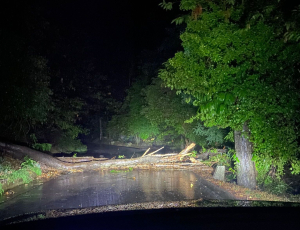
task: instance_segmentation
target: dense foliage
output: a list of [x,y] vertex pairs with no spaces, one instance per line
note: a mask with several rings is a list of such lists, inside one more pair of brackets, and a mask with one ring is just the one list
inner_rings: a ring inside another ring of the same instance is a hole
[[[191,120],[199,118],[208,126],[230,127],[235,130],[241,130],[246,121],[250,127],[251,135],[250,139],[254,146],[253,160],[259,173],[259,179],[264,178],[272,168],[276,168],[276,176],[283,175],[284,166],[290,165],[292,173],[300,173],[299,154],[299,101],[300,97],[299,84],[299,71],[300,49],[298,38],[288,40],[284,38],[286,35],[285,20],[279,4],[275,2],[261,2],[254,7],[247,1],[240,3],[236,1],[227,1],[220,3],[212,1],[195,1],[182,0],[179,7],[183,10],[189,10],[193,13],[186,19],[186,31],[180,35],[184,51],[176,53],[174,57],[168,60],[159,75],[170,88],[184,94],[191,95],[194,104],[199,107],[198,113]],[[172,3],[163,3],[162,6],[167,9],[172,8]]]
[[144,107],[145,101],[141,91],[143,87],[140,83],[135,83],[130,89],[121,110],[119,115],[115,115],[110,122],[109,129],[111,134],[111,138],[117,138],[121,135],[129,136],[133,136],[135,139],[135,143],[139,144],[141,140],[145,140],[154,136],[158,134],[158,127],[150,123],[150,122],[145,116],[141,115],[142,108]]
[[35,161],[27,157],[24,158],[24,160],[18,168],[13,167],[9,162],[5,162],[3,158],[1,156],[0,161],[0,181],[1,179],[0,186],[0,194],[1,196],[4,191],[2,187],[4,187],[2,185],[3,181],[7,183],[13,183],[19,181],[17,180],[22,180],[23,183],[28,183],[33,180],[32,179],[32,174],[40,176],[42,172],[39,164]]
[[202,123],[196,121],[191,123],[184,122],[196,113],[196,107],[186,104],[182,97],[177,95],[175,91],[165,87],[160,79],[155,78],[152,83],[143,87],[138,83],[133,84],[129,91],[127,97],[119,114],[113,116],[109,124],[110,137],[115,140],[119,139],[130,140],[138,144],[143,141],[159,144],[168,144],[172,146],[183,148],[183,146],[191,142],[195,142],[201,146],[220,146],[224,140],[224,131],[215,127],[208,128],[204,127]]
[[[29,4],[22,3],[7,6],[6,18],[1,29],[0,47],[1,51],[0,64],[0,73],[2,77],[0,87],[0,101],[1,105],[0,118],[0,138],[26,143],[37,149],[49,151],[49,147],[54,146],[56,151],[69,152],[86,150],[86,146],[82,145],[79,137],[90,133],[93,138],[99,131],[99,118],[106,116],[106,121],[110,112],[114,110],[114,101],[111,96],[111,90],[106,77],[99,73],[88,54],[90,50],[84,46],[83,34],[64,34],[54,25],[41,16],[42,8]],[[96,125],[97,130],[93,129]]]
[[176,95],[175,91],[165,87],[161,79],[154,78],[149,84],[141,84],[141,80],[134,83],[128,92],[128,95],[118,115],[113,116],[109,124],[109,128],[112,139],[117,139],[123,136],[132,137],[131,139],[138,145],[142,140],[144,141],[159,144],[168,144],[180,148],[192,141],[202,146],[220,146],[223,142],[224,132],[216,127],[207,128],[201,123],[196,121],[191,123],[186,123],[185,121],[196,114],[196,108],[192,105],[187,104],[184,99],[180,95]]

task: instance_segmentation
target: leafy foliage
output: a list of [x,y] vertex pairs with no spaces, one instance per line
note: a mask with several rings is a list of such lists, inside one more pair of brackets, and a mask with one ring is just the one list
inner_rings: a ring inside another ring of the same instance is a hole
[[143,140],[149,139],[162,141],[171,145],[179,142],[179,149],[182,142],[181,137],[187,141],[192,141],[197,143],[200,145],[217,145],[223,143],[223,136],[222,131],[215,127],[211,128],[205,128],[206,132],[204,133],[198,133],[193,131],[198,122],[184,123],[187,119],[196,114],[196,108],[192,105],[186,104],[180,95],[176,95],[175,91],[165,87],[160,79],[154,78],[151,84],[144,87],[138,83],[134,84],[130,90],[123,106],[123,110],[128,111],[121,115],[114,116],[110,123],[110,132],[130,136],[137,136]]
[[87,150],[87,146],[82,144],[80,140],[75,138],[76,139],[74,139],[68,135],[62,135],[58,140],[57,144],[59,148],[60,148],[62,152],[68,153],[77,152],[86,152]]
[[163,2],[158,5],[161,6],[163,9],[168,10],[172,10],[173,3],[171,2],[165,2],[165,0],[163,0]]
[[47,151],[49,152],[51,150],[52,146],[52,144],[48,143],[35,143],[34,145],[33,143],[33,148],[39,150],[43,151]]
[[33,142],[32,147],[37,150],[44,151],[50,151],[52,147],[52,144],[48,143],[37,143],[37,139],[35,135],[36,134],[31,134],[30,137]]
[[190,152],[192,153],[188,156],[193,157],[195,158],[197,154],[197,151],[194,150]]
[[[197,20],[189,20],[185,32],[181,34],[182,45],[185,51],[175,53],[175,57],[168,60],[159,75],[169,88],[196,98],[194,102],[199,108],[198,114],[191,119],[199,118],[204,121],[206,126],[213,126],[230,127],[239,131],[244,123],[248,121],[251,132],[251,140],[254,144],[254,154],[253,159],[259,172],[267,172],[269,165],[275,166],[277,175],[282,175],[284,165],[291,164],[292,173],[300,173],[300,166],[297,156],[299,152],[299,147],[297,141],[299,137],[299,80],[299,70],[300,48],[298,43],[291,41],[285,43],[283,39],[284,31],[279,29],[283,20],[274,21],[270,13],[272,9],[267,12],[265,2],[261,8],[259,17],[255,15],[246,20],[241,20],[243,15],[251,15],[249,9],[245,9],[243,4],[236,3],[233,7],[229,0],[226,5],[216,4],[212,1],[206,3],[200,2],[205,4],[205,9]],[[192,10],[197,1],[182,0],[180,6],[183,10]]]
[[142,112],[146,118],[150,120],[151,124],[155,124],[161,128],[166,128],[171,127],[179,134],[185,134],[185,126],[184,121],[190,117],[195,114],[196,110],[192,107],[183,102],[180,96],[176,95],[176,92],[171,90],[168,88],[163,87],[162,83],[160,79],[155,79],[152,84],[146,87],[145,91],[146,97],[146,105]]
[[[26,156],[21,164],[21,168],[19,169],[13,169],[10,164],[4,162],[0,162],[0,179],[8,180],[6,181],[9,183],[13,183],[17,180],[21,179],[25,183],[29,183],[32,179],[30,172],[37,174],[35,175],[41,175],[41,169],[39,164],[35,161],[31,159]],[[0,182],[0,196],[4,191],[2,188],[2,184]]]
[[21,164],[22,169],[28,170],[33,172],[37,175],[41,175],[42,171],[41,173],[40,165],[35,161],[26,156],[24,159],[24,163],[23,161]]
[[112,120],[109,124],[109,130],[111,134],[111,137],[119,137],[119,135],[135,136],[140,139],[145,140],[153,136],[158,134],[158,127],[151,124],[149,120],[144,116],[141,113],[143,107],[145,102],[142,92],[143,86],[137,83],[135,83],[129,91],[124,103],[122,110],[122,114],[113,116]]
[[202,163],[209,165],[209,166],[218,165],[225,166],[227,172],[230,172],[225,174],[228,181],[231,181],[236,179],[237,173],[237,164],[239,160],[238,159],[234,150],[233,149],[229,149],[229,150],[227,153],[215,155],[216,156],[212,156],[207,160]]
[[[42,8],[35,4],[27,4],[20,2],[20,4],[8,4],[6,16],[7,20],[1,31],[3,35],[0,39],[1,56],[0,61],[1,65],[0,72],[1,76],[5,76],[2,80],[0,86],[0,101],[1,105],[0,118],[0,136],[6,139],[26,143],[40,150],[49,150],[50,146],[42,143],[49,143],[56,147],[61,143],[68,147],[67,151],[83,147],[78,138],[88,134],[88,128],[95,132],[95,120],[89,120],[90,117],[97,117],[97,125],[100,117],[108,117],[114,106],[114,101],[111,97],[111,90],[106,81],[107,77],[99,73],[91,59],[89,51],[80,40],[82,35],[78,33],[69,40],[66,32],[63,37],[59,30],[55,27],[55,23],[50,23],[42,17]],[[30,134],[35,134],[36,138],[35,143],[30,140]]]
[[[221,131],[217,127],[209,128],[205,128],[198,122],[186,123],[187,119],[196,114],[196,108],[192,104],[188,104],[184,101],[185,100],[181,95],[177,95],[175,91],[165,87],[163,83],[160,79],[154,79],[151,85],[147,86],[145,90],[146,97],[145,98],[147,103],[142,112],[149,121],[159,127],[161,132],[163,133],[168,130],[167,135],[171,135],[175,138],[181,135],[187,140],[193,141],[200,145],[217,145],[223,143],[223,136]],[[201,127],[207,132],[195,132],[196,127]]]
[[199,135],[200,136],[205,136],[207,141],[208,145],[213,145],[217,146],[221,145],[224,141],[224,137],[225,131],[220,129],[219,128],[215,126],[208,128],[204,127],[201,123],[197,123],[199,124],[193,129],[195,134]]
[[273,178],[269,176],[266,178],[265,179],[263,185],[263,189],[272,193],[276,195],[281,195],[286,193],[290,190],[290,186],[283,181],[276,178]]
[[293,41],[299,42],[300,40],[300,27],[299,23],[300,15],[300,5],[299,5],[292,11],[291,15],[291,19],[290,17],[285,23],[286,31],[284,35],[284,41],[286,42],[290,40]]
[[35,56],[30,54],[27,54],[17,59],[13,56],[7,57],[3,65],[5,68],[1,68],[2,76],[7,76],[2,82],[0,88],[0,99],[2,108],[0,114],[0,126],[5,133],[18,138],[27,134],[32,127],[47,121],[47,114],[52,109],[51,96],[52,92],[49,87],[49,76],[47,66],[47,61],[42,57]]

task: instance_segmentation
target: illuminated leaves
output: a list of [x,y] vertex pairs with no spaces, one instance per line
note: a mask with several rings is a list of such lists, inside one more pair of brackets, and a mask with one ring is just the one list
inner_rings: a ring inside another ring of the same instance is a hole
[[159,6],[163,8],[165,10],[172,10],[173,4],[172,2],[167,2],[164,0],[163,1],[162,3],[159,3]]
[[[298,162],[295,157],[299,149],[296,141],[300,135],[297,129],[300,119],[296,111],[299,111],[299,90],[295,84],[299,74],[297,68],[300,58],[300,47],[295,43],[285,43],[278,33],[279,24],[263,23],[274,19],[268,18],[274,7],[264,8],[263,12],[250,16],[249,27],[240,24],[236,21],[225,22],[223,8],[211,3],[202,13],[200,18],[188,22],[185,32],[181,34],[182,44],[185,52],[179,52],[165,64],[165,68],[161,70],[159,75],[169,87],[190,95],[196,98],[196,104],[200,107],[199,114],[193,117],[202,119],[206,125],[226,127],[230,126],[234,129],[240,129],[243,123],[248,121],[252,133],[251,140],[255,147],[254,158],[260,171],[265,172],[263,168],[267,164],[276,166],[279,176],[283,171],[283,166],[289,162]],[[186,10],[193,10],[197,6],[195,1],[181,0],[181,6]],[[237,18],[242,14],[241,9],[237,5],[235,9],[230,9],[230,16]],[[293,172],[300,172],[300,164],[294,163]],[[298,41],[296,37],[286,35],[286,39]]]
[[175,18],[174,21],[173,19],[171,23],[175,23],[177,25],[183,24],[182,23],[187,21],[188,17],[184,16],[180,16],[182,17]]
[[217,109],[217,114],[221,114],[224,113],[224,112],[226,108],[227,107],[223,104],[219,104],[218,108]]

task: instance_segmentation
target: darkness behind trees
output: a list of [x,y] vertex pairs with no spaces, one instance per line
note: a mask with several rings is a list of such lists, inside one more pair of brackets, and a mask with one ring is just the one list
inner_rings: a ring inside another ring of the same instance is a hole
[[139,2],[125,1],[109,2],[87,1],[6,1],[5,7],[1,11],[2,18],[0,48],[1,52],[0,63],[1,71],[0,98],[1,103],[0,120],[0,136],[6,139],[31,144],[36,142],[45,143],[50,143],[60,146],[60,151],[79,151],[82,147],[77,137],[82,138],[87,135],[92,138],[98,136],[99,117],[107,121],[119,106],[118,102],[124,99],[126,90],[134,80],[140,60],[142,49],[155,49],[162,41],[166,34],[165,27],[169,26],[171,19],[175,17],[176,13],[167,14],[157,6],[160,1],[147,1]]

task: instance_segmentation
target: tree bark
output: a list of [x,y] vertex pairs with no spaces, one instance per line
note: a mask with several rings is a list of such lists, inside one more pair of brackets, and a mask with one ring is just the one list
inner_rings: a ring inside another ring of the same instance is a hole
[[253,145],[252,144],[249,140],[250,136],[250,131],[246,122],[243,126],[243,130],[241,131],[236,131],[234,132],[235,138],[235,146],[236,154],[239,160],[239,162],[237,165],[237,184],[251,189],[255,189],[256,187],[256,170],[254,162],[252,160]]
[[[134,167],[140,165],[145,165],[152,166],[156,164],[177,163],[175,162],[181,161],[182,156],[192,149],[195,145],[194,143],[189,146],[179,154],[167,154],[146,156],[137,158],[127,159],[118,159],[102,161],[95,161],[75,163],[70,163],[64,162],[56,158],[44,153],[29,148],[25,146],[21,146],[13,144],[8,143],[0,142],[0,151],[7,153],[14,157],[22,160],[26,156],[27,156],[36,161],[50,167],[66,171],[71,169],[94,170],[105,169],[117,167]],[[204,170],[209,170],[213,168],[211,168],[199,162],[199,163],[193,165]]]
[[135,135],[136,145],[139,146],[140,142],[140,137],[139,139],[138,135]]
[[50,167],[62,169],[68,169],[70,165],[63,162],[45,153],[40,152],[36,150],[28,148],[28,147],[8,143],[0,142],[0,151],[2,151],[8,153],[14,157],[18,159],[23,160],[25,156],[28,156],[32,159],[39,162],[44,164]]
[[183,135],[181,135],[181,149],[184,149],[185,147],[185,141]]

